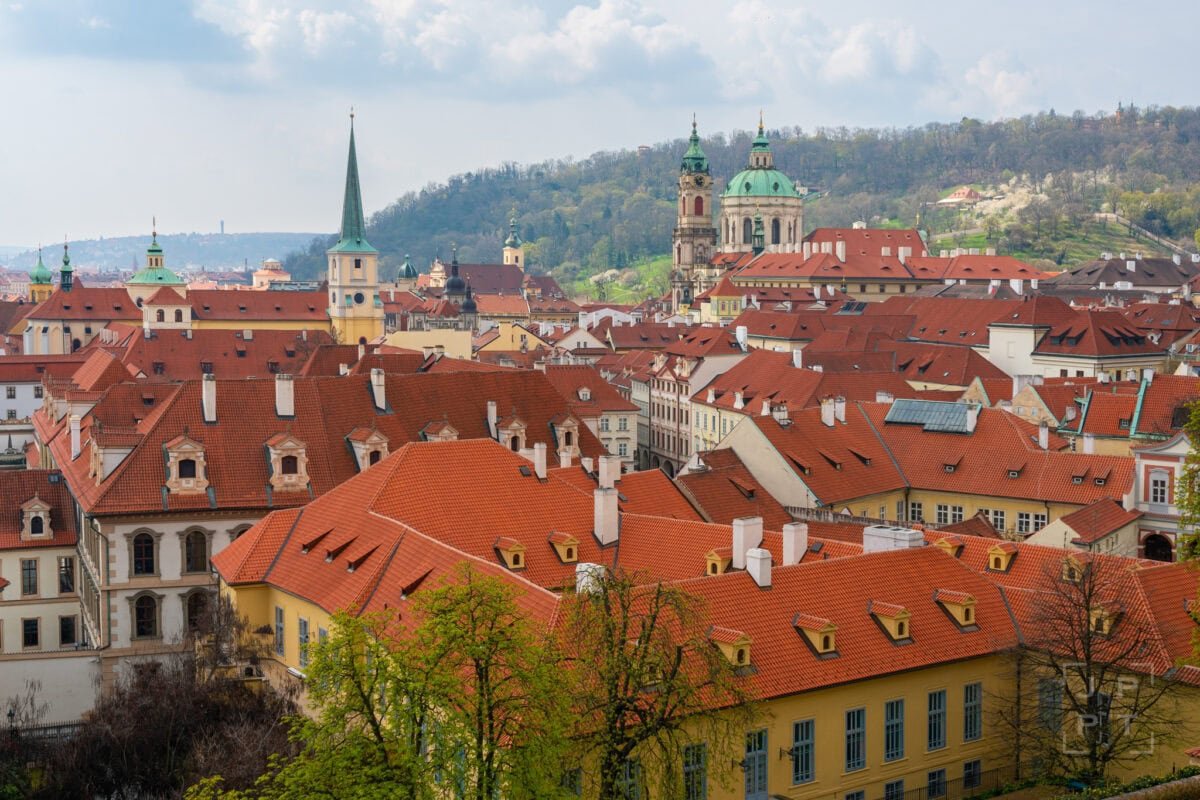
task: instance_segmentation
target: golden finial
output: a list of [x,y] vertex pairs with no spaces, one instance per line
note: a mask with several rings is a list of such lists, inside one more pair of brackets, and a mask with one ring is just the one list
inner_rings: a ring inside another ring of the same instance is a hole
[[760,107],[760,117],[758,129],[760,135],[763,134],[764,129],[763,112]]

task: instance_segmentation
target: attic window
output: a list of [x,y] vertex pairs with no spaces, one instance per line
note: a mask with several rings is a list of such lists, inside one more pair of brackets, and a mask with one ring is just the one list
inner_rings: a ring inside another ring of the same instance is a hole
[[559,532],[552,532],[549,537],[549,541],[554,548],[559,560],[563,563],[575,563],[578,559],[578,539],[571,534]]
[[1131,418],[1120,418],[1118,425],[1119,429],[1124,430],[1129,430],[1131,423]]
[[752,640],[743,632],[718,626],[712,626],[709,631],[709,638],[722,652],[731,665],[739,668],[749,666],[751,655],[750,648]]
[[960,629],[975,629],[975,608],[976,600],[974,596],[967,593],[953,590],[937,589],[935,593],[935,600]]
[[525,546],[517,540],[507,537],[498,537],[495,542],[495,548],[505,565],[510,569],[523,569],[525,565]]
[[1073,558],[1068,558],[1064,560],[1062,568],[1062,580],[1069,583],[1077,584],[1082,580],[1083,574],[1083,568],[1081,564]]
[[578,389],[577,393],[579,400],[586,402],[591,400],[591,393],[590,388],[585,386]]
[[1104,486],[1106,483],[1106,478],[1102,477],[1096,477],[1094,480],[1094,484],[1097,486]]
[[837,656],[836,645],[836,636],[837,626],[829,620],[808,614],[798,613],[793,620],[793,627],[802,635],[809,646],[819,657],[832,658]]
[[868,611],[893,642],[898,643],[907,643],[911,642],[910,612],[904,607],[889,603],[872,600],[868,604]]
[[731,555],[730,548],[720,548],[709,551],[706,555],[706,565],[705,574],[710,576],[721,575],[728,569],[731,562]]
[[1010,542],[1005,542],[1000,544],[995,545],[988,550],[987,559],[987,570],[991,572],[1008,572],[1017,553],[1017,549],[1016,545]]
[[947,473],[951,473],[955,472],[956,468],[956,464],[944,464],[944,471]]

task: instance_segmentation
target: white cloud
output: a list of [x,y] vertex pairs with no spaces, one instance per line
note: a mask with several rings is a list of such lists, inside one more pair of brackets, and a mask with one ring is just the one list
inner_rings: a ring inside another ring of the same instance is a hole
[[1036,84],[1035,75],[1030,71],[1024,69],[1004,53],[989,53],[981,57],[978,62],[967,70],[964,77],[966,85],[985,99],[992,113],[1011,114],[1030,110]]

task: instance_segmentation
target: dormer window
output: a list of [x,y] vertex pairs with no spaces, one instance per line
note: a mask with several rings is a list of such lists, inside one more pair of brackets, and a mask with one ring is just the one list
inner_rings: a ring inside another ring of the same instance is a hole
[[270,483],[275,491],[300,491],[306,489],[308,484],[306,448],[305,444],[288,433],[279,433],[266,441],[270,472]]
[[513,452],[519,452],[526,448],[526,435],[527,427],[523,420],[513,414],[497,423],[497,430],[498,440]]
[[1117,612],[1113,609],[1102,606],[1098,606],[1091,609],[1089,613],[1089,626],[1091,631],[1096,634],[1104,636],[1110,635],[1117,620]]
[[953,590],[937,589],[935,593],[935,600],[960,629],[975,629],[975,609],[976,601],[975,597],[967,593]]
[[574,417],[569,416],[553,422],[559,445],[557,451],[559,455],[579,456],[580,452],[578,444],[579,434],[579,423]]
[[1011,542],[1003,542],[992,547],[988,550],[987,559],[987,569],[992,572],[1007,572],[1010,568],[1013,561],[1018,552],[1015,544]]
[[578,388],[577,395],[580,401],[587,402],[591,401],[591,393],[590,388],[585,386]]
[[751,640],[744,632],[719,626],[713,626],[709,629],[708,637],[721,651],[730,664],[736,668],[748,667],[751,662]]
[[174,494],[198,494],[206,492],[209,486],[206,474],[205,450],[202,444],[185,436],[180,435],[165,444],[167,455],[167,490]]
[[560,532],[552,532],[548,538],[556,553],[561,563],[576,563],[578,560],[578,550],[579,540],[571,534]]
[[372,428],[359,427],[354,429],[347,437],[355,456],[358,469],[362,471],[377,463],[388,455],[388,439],[376,429]]
[[22,531],[21,538],[24,540],[44,538],[52,535],[50,523],[50,505],[36,495],[21,506],[22,520]]
[[507,537],[499,537],[495,542],[495,549],[505,566],[512,570],[522,569],[526,566],[525,557],[525,546],[517,540]]
[[911,642],[911,632],[910,623],[911,613],[903,606],[879,601],[871,600],[868,605],[868,611],[874,618],[877,623],[894,643],[906,644]]
[[711,576],[724,574],[728,569],[731,562],[731,548],[716,548],[706,553],[706,563],[705,574]]
[[803,637],[808,646],[820,657],[830,658],[837,656],[836,645],[836,636],[837,626],[827,619],[808,614],[798,613],[793,620],[793,626]]
[[1078,584],[1083,578],[1085,569],[1084,565],[1073,556],[1070,556],[1063,560],[1061,577],[1063,581],[1074,584]]
[[934,545],[948,555],[958,559],[963,547],[963,540],[955,536],[948,536],[940,539]]

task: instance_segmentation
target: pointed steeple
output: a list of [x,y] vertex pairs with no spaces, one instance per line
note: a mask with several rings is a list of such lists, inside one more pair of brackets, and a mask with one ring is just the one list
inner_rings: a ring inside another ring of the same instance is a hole
[[373,251],[365,237],[365,221],[362,202],[360,182],[357,161],[354,128],[354,114],[351,110],[351,125],[340,237],[336,249]]
[[70,262],[68,242],[64,236],[64,250],[60,275],[60,288],[65,292],[70,292],[73,284],[73,269]]

